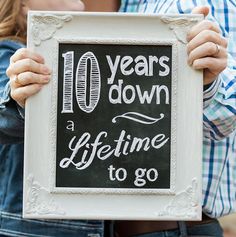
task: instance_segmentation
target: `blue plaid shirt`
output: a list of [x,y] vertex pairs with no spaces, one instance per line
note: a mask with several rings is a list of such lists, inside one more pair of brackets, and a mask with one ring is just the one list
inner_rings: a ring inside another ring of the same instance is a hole
[[204,122],[203,155],[203,194],[202,199],[203,211],[208,215],[212,217],[218,217],[229,213],[236,210],[236,130],[236,60],[236,48],[234,43],[236,42],[236,4],[234,0],[143,0],[123,0],[120,11],[127,12],[164,13],[190,13],[195,6],[209,6],[211,10],[207,18],[217,23],[221,29],[222,35],[228,38],[229,42],[228,48],[229,56],[227,69],[221,73],[213,85],[204,92],[204,111],[203,118]]

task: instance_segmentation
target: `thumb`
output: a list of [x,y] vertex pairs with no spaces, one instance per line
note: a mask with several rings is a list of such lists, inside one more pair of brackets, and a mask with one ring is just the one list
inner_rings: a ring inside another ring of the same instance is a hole
[[196,7],[192,10],[192,14],[203,14],[205,18],[207,16],[209,12],[209,8],[206,6],[199,6],[201,7]]

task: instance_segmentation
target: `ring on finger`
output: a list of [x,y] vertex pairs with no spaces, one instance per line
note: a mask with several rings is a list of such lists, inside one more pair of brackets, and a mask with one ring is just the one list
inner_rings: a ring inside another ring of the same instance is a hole
[[14,82],[17,84],[21,85],[21,82],[20,84],[19,79],[17,75],[14,77]]
[[220,52],[220,45],[216,44],[215,43],[216,49],[216,50],[214,54],[212,55],[217,56]]

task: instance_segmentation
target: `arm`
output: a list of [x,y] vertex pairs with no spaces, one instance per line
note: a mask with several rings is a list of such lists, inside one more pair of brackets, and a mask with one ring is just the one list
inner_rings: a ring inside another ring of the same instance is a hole
[[236,130],[236,66],[235,49],[236,31],[234,27],[235,23],[236,5],[229,1],[225,1],[224,5],[226,9],[223,11],[215,11],[216,6],[220,8],[220,2],[217,2],[218,5],[213,5],[211,6],[213,14],[208,17],[213,21],[217,21],[221,30],[221,33],[228,38],[228,57],[227,66],[225,70],[219,75],[220,83],[217,92],[213,95],[212,99],[206,99],[206,105],[204,111],[204,133],[206,137],[217,140],[220,140],[227,136],[231,133]]
[[0,86],[1,90],[0,117],[0,143],[10,143],[23,142],[24,132],[24,110],[25,100],[30,96],[34,95],[41,89],[44,84],[48,83],[50,76],[50,72],[48,68],[44,65],[44,60],[41,56],[23,48],[21,48],[14,53],[14,51],[5,51],[1,54],[2,63],[1,69]]
[[[210,21],[204,20],[191,29],[188,36],[189,44],[188,42],[189,63],[196,69],[204,69],[204,85],[208,85],[208,89],[204,91],[204,112],[203,116],[204,136],[214,140],[220,140],[226,137],[236,129],[236,102],[235,98],[236,84],[236,74],[235,67],[230,65],[236,65],[230,57],[230,55],[227,61],[227,42],[225,38],[221,36],[221,33],[218,24],[214,23]],[[195,8],[194,13],[202,13],[206,16],[209,11],[206,7]]]
[[0,61],[0,118],[0,143],[10,143],[21,142],[23,141],[24,127],[24,120],[19,111],[18,105],[10,98],[10,86],[9,79],[6,74],[6,70],[9,64],[10,57],[12,56],[19,45],[12,44],[8,42],[1,42]]
[[[226,137],[236,129],[236,70],[228,65],[228,66],[219,76],[218,83],[209,91],[210,93],[205,92],[204,111],[203,121],[204,127],[204,136],[214,140],[220,140]],[[233,59],[230,59],[234,61],[236,66],[236,63]],[[216,92],[214,93],[215,88]]]

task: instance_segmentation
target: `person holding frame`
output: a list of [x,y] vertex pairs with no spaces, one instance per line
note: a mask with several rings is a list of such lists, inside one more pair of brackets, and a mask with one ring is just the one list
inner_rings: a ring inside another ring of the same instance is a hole
[[[0,47],[4,51],[1,54],[1,70],[0,79],[1,83],[0,124],[0,140],[3,144],[1,161],[7,162],[5,157],[11,157],[9,160],[10,164],[0,166],[9,170],[1,178],[4,187],[8,186],[9,194],[3,193],[2,196],[6,195],[7,203],[13,202],[19,205],[15,210],[4,211],[6,207],[1,207],[2,215],[5,219],[4,213],[8,213],[5,222],[14,223],[10,226],[7,224],[0,229],[0,233],[5,234],[18,236],[16,233],[17,224],[13,220],[19,220],[21,224],[20,231],[24,230],[26,223],[21,217],[21,201],[16,199],[16,196],[20,199],[22,190],[20,187],[21,183],[17,183],[16,177],[22,177],[18,170],[22,170],[22,162],[23,146],[24,106],[27,98],[37,93],[50,79],[50,69],[44,65],[44,59],[39,55],[29,50],[22,48],[25,45],[6,40],[10,45],[4,45],[6,42],[2,40]],[[235,91],[234,75],[228,72],[232,65],[228,65],[225,75],[222,71],[227,67],[227,43],[226,38],[222,37],[220,28],[214,22],[204,21],[201,24],[191,29],[188,39],[189,64],[198,69],[204,69],[205,96],[206,100],[205,105],[208,109],[212,104],[217,103],[216,97],[220,94],[221,89],[224,91],[225,84],[222,83],[222,77],[233,85],[228,92]],[[229,123],[219,132],[211,129],[215,128],[214,119],[214,115],[209,112],[209,116],[205,117],[210,121],[204,121],[205,135],[204,142],[205,147],[204,154],[207,154],[207,145],[226,138],[229,144],[234,140],[231,136],[235,128],[235,113],[233,112],[225,118],[220,117],[216,122],[222,121],[221,125],[228,121]],[[99,236],[103,234],[103,222],[91,222],[64,221],[56,222],[56,226],[59,223],[59,228],[54,229],[55,236],[73,236],[67,233],[60,235],[60,223],[65,227],[63,231],[70,231],[69,226],[73,227],[73,235],[77,230],[77,236]],[[168,6],[173,10],[172,6],[180,6],[176,12],[184,13],[184,11],[180,11],[183,4],[189,4],[185,1],[181,6],[179,1],[123,1],[121,11],[142,11],[153,10],[157,11],[158,7],[162,6],[163,13],[167,13]],[[131,222],[123,222],[126,226],[126,230],[122,233],[121,222],[117,222],[116,229],[118,236],[130,236],[134,235],[141,236],[150,232],[150,230],[142,231],[146,228],[144,221],[137,224],[145,228],[140,232],[137,225],[133,226],[134,233],[128,233],[132,228]],[[36,233],[33,225],[39,222],[29,221],[30,230],[28,233],[18,232],[26,236],[32,236],[38,234],[48,236],[42,229],[38,228]],[[174,236],[186,236],[186,225],[180,221],[180,228],[182,232],[177,228],[169,232]],[[161,236],[168,228],[168,223],[164,223],[163,230],[158,230],[160,223],[156,222],[151,232],[156,236]],[[58,8],[43,8],[43,10],[65,10],[65,1],[61,1],[61,5],[56,2]],[[8,39],[19,40],[19,29],[12,35],[6,35],[1,39]],[[202,13],[207,16],[208,8],[203,7],[194,9],[194,13]],[[215,236],[221,236],[221,230],[216,222],[212,223],[217,232]],[[212,233],[212,226],[205,233],[200,231],[196,235],[206,235],[210,236]],[[211,195],[209,179],[205,177],[205,183],[208,188],[206,192]],[[30,6],[22,4],[20,9],[25,13]],[[81,225],[85,225],[85,233],[80,232]],[[43,228],[52,222],[42,222]],[[88,225],[95,231],[88,233]],[[192,6],[197,6],[196,1],[188,1],[193,3]],[[8,180],[8,176],[15,177],[13,180]],[[235,109],[234,104],[228,107]],[[208,164],[212,164],[212,160],[208,160]],[[35,4],[34,0],[28,1]],[[201,37],[204,31],[205,37]],[[30,9],[40,10],[41,9],[35,8]],[[18,186],[19,190],[14,190]],[[50,231],[48,235],[53,235]],[[227,106],[223,103],[222,107]],[[79,9],[82,10],[82,4]],[[199,53],[203,51],[206,54]],[[79,226],[75,225],[79,222]],[[5,232],[4,228],[8,228]],[[20,165],[15,162],[21,163]]]

